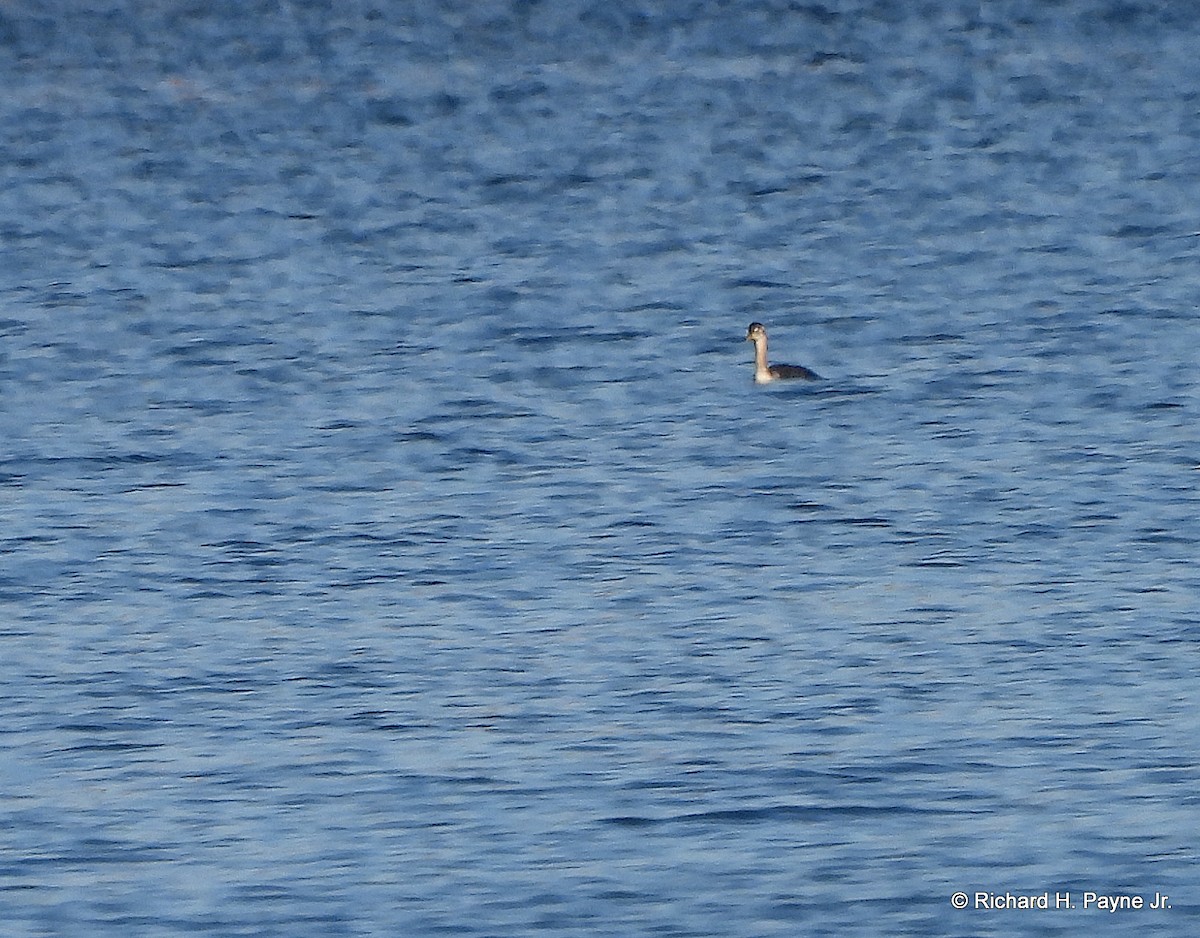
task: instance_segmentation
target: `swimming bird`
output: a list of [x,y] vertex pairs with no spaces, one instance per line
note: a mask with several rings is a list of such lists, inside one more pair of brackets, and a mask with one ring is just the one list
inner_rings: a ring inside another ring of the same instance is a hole
[[767,333],[762,323],[751,322],[745,340],[755,342],[755,380],[758,384],[783,379],[819,380],[820,376],[806,367],[786,364],[770,366],[767,361]]

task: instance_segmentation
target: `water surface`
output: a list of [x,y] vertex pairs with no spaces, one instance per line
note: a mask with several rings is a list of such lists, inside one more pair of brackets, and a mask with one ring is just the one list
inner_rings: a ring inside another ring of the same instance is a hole
[[[1173,3],[683,4],[666,12],[634,4],[133,4],[116,1],[49,12],[24,1],[0,9],[0,466],[3,693],[0,912],[11,935],[951,935],[1186,934],[1197,916],[1197,414],[1198,27]],[[809,365],[824,382],[755,387],[745,325],[767,322],[773,359]],[[1075,910],[1032,912],[952,909],[953,892],[1071,893]],[[1110,913],[1082,908],[1084,892],[1171,897],[1171,910]]]

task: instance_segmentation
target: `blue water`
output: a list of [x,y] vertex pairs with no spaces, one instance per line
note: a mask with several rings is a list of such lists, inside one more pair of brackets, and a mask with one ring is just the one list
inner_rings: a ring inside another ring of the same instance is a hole
[[[1200,567],[1200,440],[1196,359],[1200,341],[1200,28],[1188,4],[1094,0],[909,3],[340,2],[12,3],[0,6],[0,568],[0,919],[11,936],[328,936],[1193,935],[1200,926]],[[811,366],[825,382],[754,386],[745,326],[766,322],[774,360]],[[974,893],[1069,894],[1074,909],[1017,912],[975,908]],[[1169,898],[1169,910],[1084,909],[1084,893]]]

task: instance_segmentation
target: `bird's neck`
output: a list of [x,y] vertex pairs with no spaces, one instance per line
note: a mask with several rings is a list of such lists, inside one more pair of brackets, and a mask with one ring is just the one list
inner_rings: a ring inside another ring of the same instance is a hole
[[757,381],[762,382],[772,380],[767,361],[767,343],[764,337],[754,341],[755,351],[755,376]]

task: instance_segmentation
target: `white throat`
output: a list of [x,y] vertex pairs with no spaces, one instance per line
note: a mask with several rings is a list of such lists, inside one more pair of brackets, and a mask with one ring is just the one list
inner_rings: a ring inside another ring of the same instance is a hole
[[755,381],[758,383],[766,383],[774,380],[774,376],[770,372],[767,361],[767,344],[765,336],[754,339],[755,353]]

